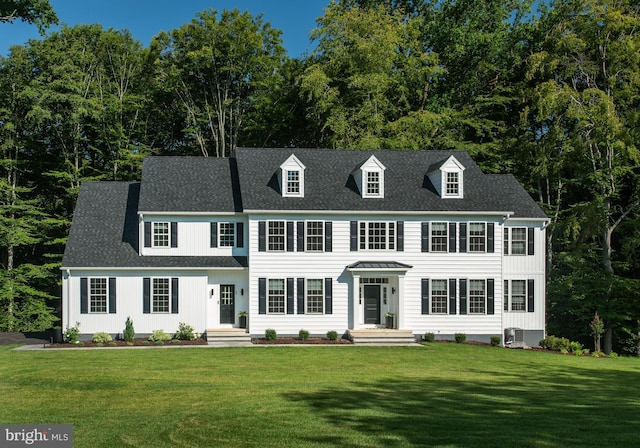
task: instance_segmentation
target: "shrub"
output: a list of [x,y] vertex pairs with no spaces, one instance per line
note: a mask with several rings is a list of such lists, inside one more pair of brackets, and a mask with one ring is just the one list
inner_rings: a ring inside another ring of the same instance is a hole
[[306,341],[309,337],[309,333],[307,330],[301,329],[299,332],[299,339],[303,340],[301,341]]
[[544,339],[539,342],[540,346],[549,350],[558,351],[566,350],[567,352],[570,351],[570,340],[566,338],[561,338],[551,335],[549,335]]
[[96,332],[92,337],[92,342],[97,343],[101,343],[110,342],[114,339],[108,333],[104,332]]
[[116,343],[112,341],[113,342],[109,342],[108,345],[112,347],[118,346],[117,345]]
[[171,336],[160,329],[161,330],[154,330],[152,334],[150,335],[148,339],[154,342],[170,340]]
[[178,331],[175,333],[174,338],[180,340],[193,340],[197,338],[194,327],[184,322],[180,322],[179,325]]
[[333,331],[328,331],[326,335],[328,339],[333,341],[337,340],[338,336],[338,334],[337,332],[332,330]]
[[183,340],[178,339],[174,339],[170,342],[175,345],[181,344],[181,341]]
[[76,321],[76,325],[73,327],[67,327],[64,334],[64,339],[67,343],[74,344],[78,344],[79,342],[80,333],[79,329],[80,323]]
[[464,333],[455,333],[454,336],[455,342],[458,343],[464,343],[466,340],[466,334]]
[[266,329],[265,332],[265,338],[268,340],[275,340],[277,336],[277,333],[275,329]]
[[435,334],[432,332],[426,332],[423,337],[424,341],[429,342],[434,342],[435,340]]
[[490,338],[490,342],[492,346],[499,346],[501,341],[501,340],[500,336],[491,336]]
[[135,332],[134,327],[132,321],[130,317],[127,317],[125,324],[125,328],[123,332],[123,339],[128,342],[132,342],[135,338]]

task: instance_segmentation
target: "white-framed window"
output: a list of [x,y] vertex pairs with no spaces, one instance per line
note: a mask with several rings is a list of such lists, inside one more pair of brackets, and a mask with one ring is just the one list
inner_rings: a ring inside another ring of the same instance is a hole
[[170,239],[170,224],[167,222],[153,222],[152,225],[152,237],[153,247],[169,247]]
[[432,279],[431,282],[431,314],[446,314],[448,311],[448,281],[444,279]]
[[511,247],[511,255],[526,255],[527,245],[527,229],[518,227],[519,228],[511,228]]
[[219,247],[234,247],[235,243],[235,239],[236,223],[232,223],[221,222],[219,225]]
[[268,279],[267,303],[267,307],[268,313],[273,314],[285,314],[285,279]]
[[324,279],[306,279],[306,314],[322,314],[324,310]]
[[324,221],[306,221],[306,251],[317,252],[322,252],[324,249]]
[[359,244],[361,250],[395,250],[396,236],[396,222],[365,222],[363,221],[359,223],[360,227]]
[[268,250],[271,251],[284,251],[285,249],[286,236],[285,231],[285,221],[269,221],[268,224],[267,234]]
[[448,252],[448,224],[445,222],[431,222],[431,252]]
[[504,280],[504,311],[526,311],[527,289],[527,280]]
[[368,171],[370,172],[366,172],[366,190],[367,196],[379,196],[381,191],[381,187],[380,172],[372,171]]
[[300,195],[301,189],[301,176],[299,170],[286,170],[286,191],[287,195],[292,196],[296,196]]
[[457,196],[460,194],[459,181],[459,172],[446,172],[445,183],[445,196]]
[[89,283],[89,313],[107,313],[108,309],[108,283],[106,278],[90,278]]
[[469,281],[469,314],[485,314],[486,310],[486,280],[473,280],[473,279]]
[[486,223],[472,222],[469,225],[469,252],[486,252]]
[[152,313],[170,313],[170,278],[154,278],[152,281],[152,295],[151,297]]
[[281,192],[284,197],[304,197],[304,172],[306,168],[298,158],[292,153],[291,155],[280,167],[281,171],[279,176],[281,184]]

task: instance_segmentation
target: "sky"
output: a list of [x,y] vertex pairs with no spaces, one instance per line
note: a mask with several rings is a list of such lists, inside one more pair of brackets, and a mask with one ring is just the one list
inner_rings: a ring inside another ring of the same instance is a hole
[[[127,29],[147,48],[153,36],[162,31],[170,31],[191,21],[197,13],[211,8],[219,11],[236,8],[242,11],[248,10],[254,17],[263,12],[263,20],[283,32],[282,39],[290,57],[298,57],[312,50],[313,46],[310,42],[309,33],[316,25],[316,18],[322,15],[330,0],[49,0],[61,23],[71,26],[79,24],[100,24],[106,29]],[[37,27],[20,21],[16,21],[12,24],[0,22],[0,55],[7,56],[12,45],[23,44],[29,39],[41,39]],[[55,31],[58,27],[51,27],[47,32]]]

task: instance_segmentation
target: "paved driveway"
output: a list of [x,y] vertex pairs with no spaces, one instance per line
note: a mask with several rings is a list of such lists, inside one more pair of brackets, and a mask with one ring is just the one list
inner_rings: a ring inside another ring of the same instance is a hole
[[24,333],[20,332],[6,332],[4,333],[0,332],[0,345],[27,344],[35,344],[50,343],[53,336],[53,331],[49,331],[45,332]]

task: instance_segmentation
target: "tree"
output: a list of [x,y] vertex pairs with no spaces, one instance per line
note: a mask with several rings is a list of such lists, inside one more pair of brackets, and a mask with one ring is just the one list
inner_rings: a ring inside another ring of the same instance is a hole
[[7,22],[11,23],[15,20],[19,19],[26,22],[36,25],[41,33],[52,24],[57,24],[58,20],[57,16],[50,4],[49,0],[5,0],[0,3],[0,22]]

